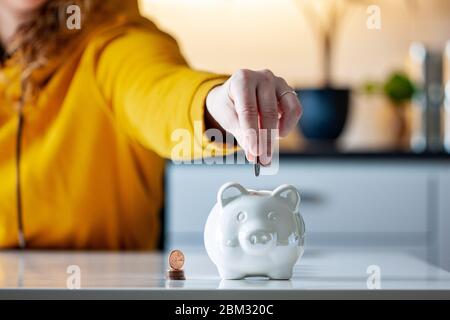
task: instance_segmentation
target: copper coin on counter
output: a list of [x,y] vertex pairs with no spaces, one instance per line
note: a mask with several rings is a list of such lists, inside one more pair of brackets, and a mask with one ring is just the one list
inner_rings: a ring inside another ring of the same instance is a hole
[[181,270],[184,264],[185,258],[183,253],[179,250],[172,250],[169,255],[169,265],[171,269],[177,270]]
[[170,280],[185,280],[184,270],[167,270],[166,274],[166,278]]

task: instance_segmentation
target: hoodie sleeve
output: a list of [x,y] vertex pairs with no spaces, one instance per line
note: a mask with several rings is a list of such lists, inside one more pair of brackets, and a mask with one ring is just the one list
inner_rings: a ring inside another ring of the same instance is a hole
[[228,76],[193,70],[187,64],[173,38],[154,27],[143,29],[131,28],[112,40],[104,47],[99,55],[96,70],[96,80],[103,94],[108,101],[118,122],[131,137],[163,157],[178,160],[190,159],[205,156],[205,152],[218,156],[234,151],[235,147],[228,147],[224,144],[212,143],[204,134],[204,119],[205,101],[208,93],[212,88],[225,82]]

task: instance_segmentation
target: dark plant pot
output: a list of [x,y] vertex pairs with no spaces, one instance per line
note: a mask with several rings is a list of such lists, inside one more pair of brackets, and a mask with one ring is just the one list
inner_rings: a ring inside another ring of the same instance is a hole
[[316,140],[325,140],[331,143],[338,138],[342,132],[346,122],[349,106],[350,89],[319,88],[317,89],[303,89],[297,90],[303,109],[303,114],[299,124],[300,130],[307,139]]

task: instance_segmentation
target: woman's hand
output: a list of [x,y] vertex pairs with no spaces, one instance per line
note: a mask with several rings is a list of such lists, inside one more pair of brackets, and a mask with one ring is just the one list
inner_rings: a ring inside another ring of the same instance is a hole
[[284,79],[276,76],[269,70],[255,71],[242,69],[236,72],[222,85],[212,89],[208,95],[206,103],[207,107],[206,117],[212,117],[208,122],[217,123],[220,127],[234,135],[239,144],[244,150],[249,161],[254,162],[257,156],[262,165],[269,165],[272,157],[272,137],[271,130],[279,130],[277,135],[284,137],[295,127],[302,113],[302,108],[293,90]]

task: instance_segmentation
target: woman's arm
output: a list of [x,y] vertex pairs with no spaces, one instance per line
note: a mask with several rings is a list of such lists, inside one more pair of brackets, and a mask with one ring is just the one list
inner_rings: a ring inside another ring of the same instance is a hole
[[[146,147],[167,158],[187,159],[195,157],[201,157],[205,148],[210,144],[204,132],[206,98],[211,89],[224,83],[230,76],[220,75],[193,70],[189,67],[182,56],[174,39],[155,28],[131,28],[118,35],[99,51],[96,72],[97,82],[104,96],[110,105],[119,125],[125,130],[128,135]],[[191,153],[180,156],[172,151],[180,144],[179,135],[189,138]],[[217,152],[221,152],[222,146],[217,144]]]
[[[291,129],[299,119],[300,108],[297,98],[293,95],[285,95],[278,105],[277,94],[287,90],[292,90],[285,82],[268,71],[255,72],[241,69],[230,77],[193,70],[189,67],[180,53],[177,44],[171,37],[155,28],[152,29],[130,29],[109,43],[100,53],[96,71],[97,80],[104,95],[109,102],[119,123],[127,133],[144,145],[164,157],[170,158],[174,156],[172,152],[180,141],[173,139],[175,133],[181,130],[189,136],[192,145],[190,157],[201,157],[204,149],[212,147],[203,130],[211,127],[230,132],[235,136],[251,161],[271,146],[265,140],[262,148],[257,148],[257,138],[247,132],[255,129],[257,136],[260,128],[274,129],[279,128],[282,135]],[[221,153],[222,146],[218,145],[217,152]],[[262,162],[268,162],[267,158],[261,157]]]

